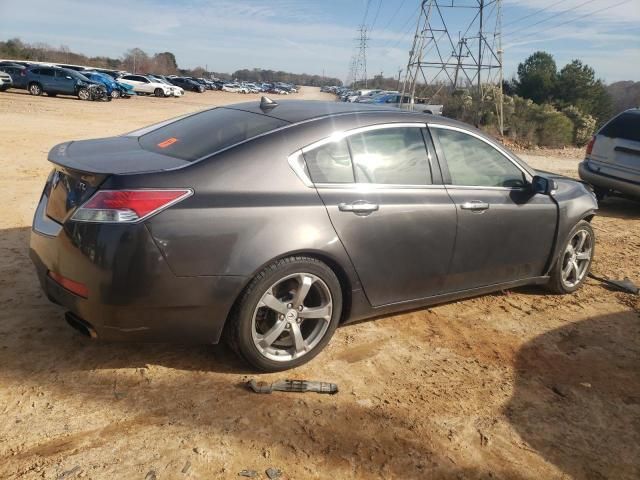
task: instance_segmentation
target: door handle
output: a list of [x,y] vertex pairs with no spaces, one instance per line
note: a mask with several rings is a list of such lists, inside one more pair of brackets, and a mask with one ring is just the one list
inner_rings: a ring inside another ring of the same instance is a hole
[[473,200],[473,201],[466,202],[461,205],[461,209],[467,210],[478,211],[482,211],[486,210],[490,208],[490,204],[488,203],[477,200]]
[[373,212],[379,210],[379,205],[363,201],[357,201],[349,204],[345,203],[338,204],[338,210],[345,212],[350,212],[358,214],[368,214]]

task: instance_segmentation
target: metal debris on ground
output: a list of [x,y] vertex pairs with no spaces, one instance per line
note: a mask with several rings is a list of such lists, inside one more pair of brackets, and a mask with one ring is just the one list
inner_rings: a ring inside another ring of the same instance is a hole
[[282,471],[278,469],[271,467],[264,471],[270,480],[275,480],[279,478],[282,474]]
[[191,462],[189,461],[187,461],[184,466],[182,470],[181,469],[181,473],[186,474],[189,470],[191,467]]
[[253,470],[247,470],[245,469],[238,473],[238,477],[239,476],[250,478],[253,478],[257,476],[257,471]]
[[589,277],[602,283],[614,289],[628,293],[636,295],[640,294],[640,288],[633,283],[627,276],[622,280],[614,280],[608,279],[594,275],[593,273],[589,273]]
[[71,469],[61,473],[57,478],[57,480],[63,480],[69,478],[77,473],[81,470],[81,467],[78,465]]
[[153,470],[151,470],[146,474],[145,479],[146,480],[155,480],[157,479],[156,472]]
[[338,384],[315,381],[297,380],[288,380],[278,381],[270,384],[265,382],[257,382],[253,379],[247,382],[247,386],[253,391],[257,393],[269,394],[275,391],[303,393],[308,392],[313,392],[323,394],[334,394],[338,393]]

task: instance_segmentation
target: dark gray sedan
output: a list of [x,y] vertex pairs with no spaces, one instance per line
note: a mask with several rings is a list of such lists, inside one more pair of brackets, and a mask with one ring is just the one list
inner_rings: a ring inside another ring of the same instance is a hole
[[524,285],[547,285],[554,293],[573,293],[584,281],[593,257],[595,237],[590,224],[597,207],[593,193],[580,182],[535,172],[500,144],[467,125],[444,118],[355,103],[286,101],[278,105],[267,100],[206,110],[117,137],[65,143],[52,148],[48,158],[54,165],[35,213],[30,252],[47,297],[66,308],[68,323],[88,335],[108,339],[217,343],[222,336],[254,367],[269,372],[301,365],[319,353],[341,323]]

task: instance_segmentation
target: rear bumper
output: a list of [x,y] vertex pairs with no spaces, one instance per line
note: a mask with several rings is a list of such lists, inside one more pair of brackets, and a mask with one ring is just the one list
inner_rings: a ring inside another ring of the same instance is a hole
[[622,179],[596,172],[590,169],[587,162],[584,161],[579,164],[579,175],[581,179],[595,186],[612,190],[628,195],[636,197],[640,197],[640,183]]
[[[63,227],[43,214],[47,196],[43,196],[35,216],[30,243],[30,256],[36,268],[41,286],[50,300],[64,307],[93,327],[99,338],[110,340],[163,341],[190,343],[217,343],[231,306],[245,284],[245,277],[225,276],[179,277],[173,274],[143,224],[125,226],[88,224],[69,222]],[[49,270],[85,285],[89,290],[88,298],[83,298],[67,290],[49,276]]]

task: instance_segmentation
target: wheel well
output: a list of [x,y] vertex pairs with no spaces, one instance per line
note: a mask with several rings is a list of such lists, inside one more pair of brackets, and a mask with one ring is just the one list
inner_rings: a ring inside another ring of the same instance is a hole
[[351,291],[352,287],[347,274],[341,265],[336,261],[330,257],[317,252],[312,252],[300,251],[298,252],[293,252],[271,259],[260,267],[254,274],[247,278],[247,282],[237,295],[229,311],[225,320],[225,329],[229,319],[234,315],[237,309],[246,289],[256,275],[262,271],[268,265],[282,259],[294,256],[301,256],[313,258],[326,264],[334,273],[339,281],[343,297],[343,305],[341,318],[339,323],[343,323],[349,316],[351,310],[352,302]]
[[592,213],[583,218],[583,220],[587,221],[587,222],[591,223],[591,222],[595,215],[596,214]]

